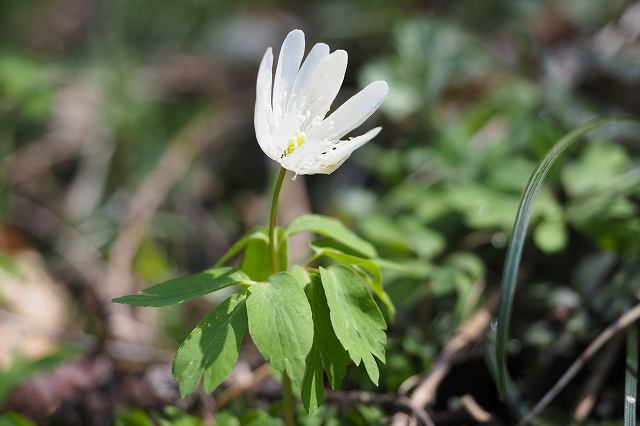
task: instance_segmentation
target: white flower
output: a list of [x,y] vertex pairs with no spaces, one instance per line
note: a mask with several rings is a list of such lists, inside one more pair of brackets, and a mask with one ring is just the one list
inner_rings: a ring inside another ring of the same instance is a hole
[[271,47],[267,50],[262,60],[258,74],[256,103],[254,121],[257,139],[262,150],[271,158],[285,168],[301,175],[322,173],[329,174],[335,170],[350,156],[353,151],[372,139],[381,131],[379,126],[360,136],[341,140],[344,136],[364,122],[382,103],[388,92],[387,82],[381,81],[373,82],[351,98],[329,116],[325,118],[342,84],[347,64],[347,53],[339,49],[330,54],[327,44],[319,43],[314,46],[301,66],[305,48],[304,33],[298,29],[288,34],[282,45],[273,82],[272,78],[273,56]]

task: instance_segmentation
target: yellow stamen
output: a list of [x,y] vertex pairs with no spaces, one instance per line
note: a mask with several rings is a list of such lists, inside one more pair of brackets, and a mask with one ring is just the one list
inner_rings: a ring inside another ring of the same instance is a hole
[[301,146],[305,143],[305,139],[303,135],[299,132],[296,132],[289,140],[289,142],[284,152],[283,151],[283,156],[285,157],[292,154],[297,148]]

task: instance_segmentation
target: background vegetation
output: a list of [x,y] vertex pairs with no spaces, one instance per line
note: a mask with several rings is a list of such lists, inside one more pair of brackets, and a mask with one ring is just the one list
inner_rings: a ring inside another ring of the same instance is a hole
[[[247,1],[197,0],[166,2],[143,0],[0,1],[0,409],[0,425],[29,424],[178,424],[259,425],[278,424],[280,386],[250,341],[245,342],[236,370],[212,396],[201,390],[181,400],[170,372],[171,360],[179,343],[225,294],[159,310],[113,305],[109,300],[172,277],[198,272],[212,265],[241,233],[257,223],[265,224],[275,164],[259,150],[252,127],[257,66],[267,46],[277,49],[290,29],[304,29],[308,46],[320,41],[348,51],[350,63],[336,106],[372,80],[385,79],[391,87],[388,98],[370,122],[383,125],[382,133],[330,176],[311,176],[285,182],[280,207],[280,223],[305,212],[335,215],[375,244],[381,255],[404,267],[385,271],[385,286],[399,310],[388,332],[386,365],[381,365],[380,387],[374,388],[361,367],[350,370],[341,391],[327,394],[326,405],[309,418],[300,410],[300,425],[404,424],[424,411],[435,424],[514,424],[522,405],[499,401],[493,379],[492,330],[505,251],[521,192],[538,161],[565,132],[595,117],[640,115],[640,4],[632,1],[436,0]],[[535,404],[602,329],[636,304],[640,285],[640,246],[638,134],[616,127],[596,133],[553,168],[536,200],[520,273],[509,348],[509,368],[524,404]],[[616,424],[622,416],[624,389],[624,346],[617,336],[578,375],[543,414],[547,425],[586,420],[592,424]],[[290,245],[290,257],[300,259],[310,235],[300,235],[300,246]]]

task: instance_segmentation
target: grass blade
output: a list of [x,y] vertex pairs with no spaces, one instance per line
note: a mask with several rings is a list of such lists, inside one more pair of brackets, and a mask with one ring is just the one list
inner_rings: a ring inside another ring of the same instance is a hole
[[529,220],[536,195],[547,173],[557,158],[569,147],[587,133],[598,128],[611,124],[621,123],[640,124],[634,120],[626,119],[607,118],[593,120],[578,127],[558,141],[542,160],[530,178],[524,191],[517,213],[508,249],[504,267],[498,317],[498,324],[496,346],[496,357],[498,373],[498,387],[500,396],[504,398],[507,374],[506,367],[506,346],[508,342],[509,325],[512,309],[517,274]]
[[636,426],[636,410],[637,388],[638,354],[638,333],[637,326],[634,324],[627,329],[627,356],[626,363],[625,386],[624,417],[624,426]]
[[[506,402],[513,412],[520,418],[528,417],[529,411],[526,406],[521,400],[515,386],[510,377],[506,377],[505,396]],[[496,335],[495,331],[492,329],[487,332],[485,343],[484,360],[492,377],[496,382],[497,374],[497,365],[495,351]]]

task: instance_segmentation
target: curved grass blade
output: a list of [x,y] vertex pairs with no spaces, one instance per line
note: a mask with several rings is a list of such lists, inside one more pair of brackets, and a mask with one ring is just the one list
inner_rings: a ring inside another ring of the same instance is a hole
[[507,252],[503,274],[502,286],[498,317],[498,324],[496,346],[496,357],[498,373],[498,387],[501,398],[505,396],[506,379],[507,375],[506,366],[506,347],[508,340],[509,325],[512,309],[517,274],[529,220],[536,195],[547,173],[557,158],[569,147],[587,133],[598,128],[611,124],[640,124],[635,120],[615,118],[606,118],[593,120],[578,127],[559,140],[547,154],[537,167],[527,184],[520,202]]
[[636,325],[632,324],[627,330],[627,356],[626,363],[625,386],[624,417],[624,426],[636,426],[636,411],[637,389],[638,355],[638,330]]
[[[520,398],[515,386],[510,377],[506,377],[505,395],[505,399],[508,405],[514,413],[520,418],[524,418],[528,416],[529,410]],[[491,328],[486,335],[484,355],[485,363],[494,381],[497,381],[497,366],[495,349],[496,339],[496,332]]]

